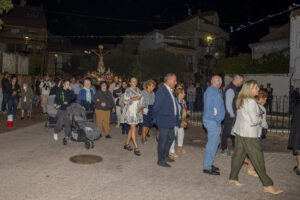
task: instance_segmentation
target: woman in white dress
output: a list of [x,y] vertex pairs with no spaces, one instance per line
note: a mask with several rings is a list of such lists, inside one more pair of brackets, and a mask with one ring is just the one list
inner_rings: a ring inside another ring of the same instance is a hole
[[138,124],[143,122],[143,98],[141,92],[141,91],[137,86],[137,79],[133,77],[130,80],[130,87],[126,89],[124,96],[124,102],[125,106],[123,112],[121,116],[121,123],[128,124],[130,125],[130,130],[129,130],[126,142],[123,148],[129,151],[133,151],[129,144],[131,139],[132,139],[134,146],[134,154],[138,156],[142,155],[141,154],[138,148],[137,142],[136,139],[136,127]]

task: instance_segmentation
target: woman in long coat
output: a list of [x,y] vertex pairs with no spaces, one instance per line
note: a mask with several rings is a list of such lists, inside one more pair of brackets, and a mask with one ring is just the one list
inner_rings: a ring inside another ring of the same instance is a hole
[[288,147],[293,150],[293,154],[296,156],[297,160],[297,166],[294,167],[294,170],[297,175],[300,175],[300,104],[299,104],[295,106],[294,114],[292,124],[292,128],[289,139]]

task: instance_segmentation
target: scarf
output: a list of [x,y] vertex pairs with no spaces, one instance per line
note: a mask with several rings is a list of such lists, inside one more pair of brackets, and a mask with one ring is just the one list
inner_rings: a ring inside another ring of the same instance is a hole
[[85,87],[82,89],[85,89],[86,93],[86,100],[87,102],[91,103],[91,90]]

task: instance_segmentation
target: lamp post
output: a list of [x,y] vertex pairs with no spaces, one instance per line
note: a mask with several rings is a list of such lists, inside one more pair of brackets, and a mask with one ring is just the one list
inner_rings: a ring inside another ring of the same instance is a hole
[[57,60],[59,56],[56,52],[54,55],[54,74],[56,78],[57,72]]
[[206,37],[207,47],[205,58],[206,58],[208,63],[207,72],[207,81],[209,81],[211,75],[210,74],[210,61],[213,57],[212,52],[212,50],[213,36],[209,35]]
[[26,35],[24,36],[25,44],[25,50],[23,52],[26,56],[29,52],[27,48],[28,42],[29,41],[31,40],[30,36]]

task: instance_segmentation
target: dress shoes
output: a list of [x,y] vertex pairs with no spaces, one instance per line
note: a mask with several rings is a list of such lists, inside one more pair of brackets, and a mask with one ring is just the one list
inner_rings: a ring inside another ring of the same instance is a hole
[[213,165],[211,166],[213,171],[218,171],[221,170],[217,167]]
[[157,162],[157,166],[158,165],[162,167],[171,167],[171,165],[170,165],[166,162]]
[[168,157],[164,160],[167,162],[174,162],[176,160],[169,158],[171,157]]
[[214,169],[209,170],[205,170],[204,168],[203,172],[210,175],[220,175],[220,172],[216,171],[212,170]]

